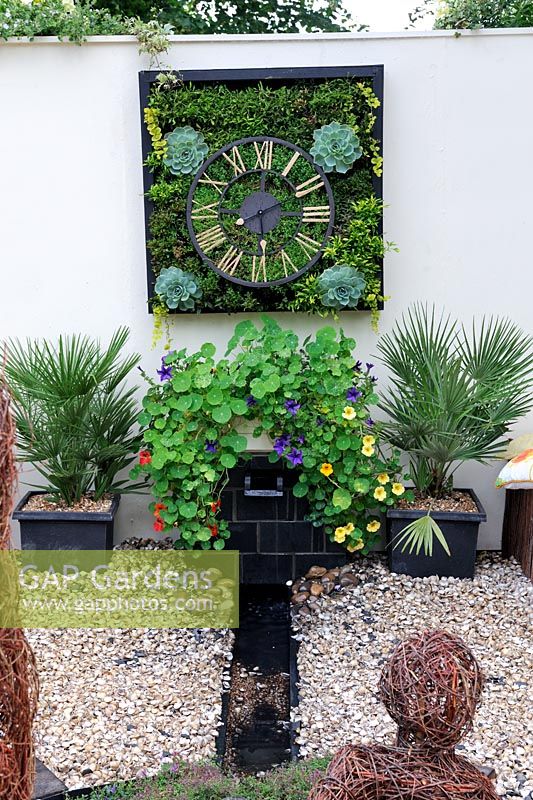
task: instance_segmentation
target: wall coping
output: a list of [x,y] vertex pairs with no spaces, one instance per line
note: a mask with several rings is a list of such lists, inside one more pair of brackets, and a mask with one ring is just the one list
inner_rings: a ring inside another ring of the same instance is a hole
[[[221,34],[199,35],[177,35],[168,37],[171,44],[195,44],[207,42],[231,42],[245,44],[250,42],[315,41],[330,41],[351,39],[360,42],[367,40],[430,39],[449,39],[499,37],[533,36],[533,27],[518,28],[463,30],[442,30],[420,31],[413,30],[389,32],[365,32],[357,33],[351,32],[283,34]],[[63,45],[78,46],[77,44],[54,36],[44,36],[33,38],[12,38],[0,41],[0,46],[25,45]],[[104,45],[108,44],[123,45],[138,44],[136,37],[131,35],[88,36],[83,45]]]

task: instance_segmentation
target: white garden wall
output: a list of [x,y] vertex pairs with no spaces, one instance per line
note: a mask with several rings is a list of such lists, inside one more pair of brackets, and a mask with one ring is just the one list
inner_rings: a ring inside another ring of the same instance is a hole
[[[367,35],[175,37],[165,62],[177,69],[385,64],[384,160],[385,231],[400,246],[400,253],[386,257],[385,290],[392,297],[382,316],[381,330],[386,332],[412,299],[434,301],[467,322],[473,314],[511,314],[521,326],[533,334],[531,246],[533,167],[533,112],[528,89],[533,79],[533,29],[468,33],[456,37],[450,32]],[[0,252],[1,256],[0,339],[9,336],[54,336],[74,330],[106,338],[121,323],[132,330],[131,346],[141,352],[146,369],[156,368],[160,353],[150,349],[152,318],[147,314],[139,107],[137,73],[149,66],[130,37],[100,38],[79,46],[49,40],[0,44],[1,152],[0,191]],[[459,473],[458,483],[474,486],[490,514],[482,530],[481,546],[499,547],[504,496],[492,489],[498,466],[467,465]],[[174,319],[175,344],[195,347],[210,339],[223,348],[237,319],[222,314]],[[144,498],[126,498],[120,513],[118,535],[147,534],[151,528]],[[343,320],[343,327],[356,337],[363,361],[377,352],[367,313],[354,313]],[[302,316],[279,315],[282,320],[303,333],[317,328],[322,322]],[[532,416],[520,425],[520,431],[533,430]]]

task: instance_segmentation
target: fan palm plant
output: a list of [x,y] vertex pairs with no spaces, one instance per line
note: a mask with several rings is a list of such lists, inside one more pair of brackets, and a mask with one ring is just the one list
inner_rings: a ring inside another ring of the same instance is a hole
[[[383,336],[378,345],[380,354],[391,375],[390,389],[380,405],[389,418],[383,429],[390,443],[409,454],[411,476],[419,494],[437,499],[447,495],[453,487],[453,476],[460,464],[469,460],[485,463],[499,454],[507,443],[506,436],[512,424],[527,413],[532,406],[533,338],[508,319],[483,318],[479,325],[473,324],[469,331],[450,316],[418,304],[409,309],[390,334]],[[426,552],[434,530],[428,519],[422,518],[415,525],[415,537],[408,533],[407,540],[419,549],[423,541]]]
[[56,344],[49,341],[11,340],[6,343],[5,373],[12,397],[21,460],[32,463],[47,483],[39,488],[71,505],[89,493],[97,500],[107,493],[130,491],[136,488],[124,480],[117,480],[117,474],[130,465],[139,446],[139,437],[134,427],[138,411],[134,396],[136,388],[123,385],[126,378],[139,361],[137,353],[123,358],[121,354],[129,335],[128,328],[120,328],[115,333],[106,349],[97,341],[85,336],[61,336]]

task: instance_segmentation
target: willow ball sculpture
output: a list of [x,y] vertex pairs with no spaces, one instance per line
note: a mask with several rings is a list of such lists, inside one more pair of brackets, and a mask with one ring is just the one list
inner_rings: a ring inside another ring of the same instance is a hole
[[483,684],[482,673],[472,653],[460,639],[444,631],[425,631],[410,637],[396,647],[382,673],[379,689],[381,698],[399,727],[396,746],[374,745],[349,745],[342,748],[333,758],[324,777],[317,782],[308,796],[308,800],[446,800],[497,800],[497,795],[489,779],[465,759],[455,754],[454,746],[471,727]]
[[413,635],[398,645],[383,670],[379,686],[380,696],[390,715],[399,727],[397,745],[433,748],[440,751],[453,748],[471,728],[475,711],[483,686],[482,672],[470,649],[458,638],[444,631],[436,630]]

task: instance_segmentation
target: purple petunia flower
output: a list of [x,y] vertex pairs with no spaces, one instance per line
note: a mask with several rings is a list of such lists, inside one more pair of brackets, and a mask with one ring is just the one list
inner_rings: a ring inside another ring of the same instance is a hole
[[205,448],[206,452],[212,453],[216,453],[217,451],[218,440],[210,440],[206,439],[205,442]]
[[296,440],[299,445],[301,445],[305,444],[305,436],[303,435],[299,435]]
[[295,466],[303,464],[303,455],[302,451],[298,449],[293,447],[286,455],[287,460]]
[[367,362],[366,361],[366,366],[367,372],[369,372],[373,369],[374,365],[374,364]]
[[347,401],[354,403],[355,402],[362,396],[362,392],[358,390],[354,387],[348,389],[346,396]]
[[317,427],[322,427],[325,423],[325,421],[321,416],[317,417],[316,422]]
[[161,357],[161,368],[156,371],[159,376],[161,382],[170,380],[172,377],[172,366],[166,364],[166,356]]
[[290,399],[285,401],[284,406],[288,413],[295,416],[302,405],[296,401],[296,400]]
[[257,400],[252,396],[254,395],[251,395],[247,397],[245,402],[246,402],[247,407],[250,408],[256,405],[257,405]]
[[374,420],[370,417],[368,417],[365,421],[366,426],[371,427],[375,425],[375,424]]
[[282,434],[281,436],[275,439],[273,447],[274,451],[281,457],[288,446],[289,448],[291,441],[291,437],[287,434]]

